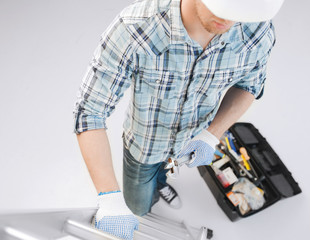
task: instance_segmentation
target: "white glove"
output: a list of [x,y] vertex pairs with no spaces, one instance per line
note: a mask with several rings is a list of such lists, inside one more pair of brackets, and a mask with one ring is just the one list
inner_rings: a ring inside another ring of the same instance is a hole
[[127,206],[124,199],[123,195],[119,190],[114,192],[107,192],[102,195],[98,195],[97,199],[98,201],[99,208],[94,218],[94,227],[98,229],[123,239],[132,240],[133,238],[134,231],[138,229],[139,220],[138,220]]
[[[192,159],[188,164],[187,162],[187,166],[191,168],[203,165],[208,165],[212,162],[216,146],[219,142],[219,140],[212,134],[209,131],[205,130],[201,130],[203,131],[192,139],[190,141],[183,149],[177,157],[178,159],[183,157],[184,156],[189,155],[189,158]],[[194,156],[190,155],[194,154]]]

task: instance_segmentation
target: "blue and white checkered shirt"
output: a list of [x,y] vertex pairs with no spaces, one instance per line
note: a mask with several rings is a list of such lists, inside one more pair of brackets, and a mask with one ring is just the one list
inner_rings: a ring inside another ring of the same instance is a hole
[[259,99],[262,92],[266,76],[266,63],[275,41],[274,29],[271,22],[251,23],[237,23],[227,32],[221,35],[216,35],[205,49],[189,37],[182,23],[180,12],[180,0],[139,0],[126,8],[119,14],[103,34],[80,88],[74,112],[75,120],[75,133],[80,133],[88,130],[106,128],[105,119],[110,116],[126,89],[131,86],[131,98],[124,123],[124,139],[130,152],[138,162],[150,164],[165,161],[170,157],[178,154],[191,138],[207,128],[217,113],[221,96],[229,88],[233,86],[249,92]]

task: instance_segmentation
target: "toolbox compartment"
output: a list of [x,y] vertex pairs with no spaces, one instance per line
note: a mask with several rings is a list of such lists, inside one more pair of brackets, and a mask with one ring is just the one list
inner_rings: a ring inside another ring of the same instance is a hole
[[[216,199],[218,204],[232,222],[244,218],[248,217],[270,206],[281,199],[293,196],[302,192],[297,183],[292,176],[292,175],[266,140],[254,126],[251,123],[239,122],[230,127],[229,130],[235,139],[236,148],[245,147],[250,158],[251,163],[256,172],[258,177],[265,176],[259,185],[264,191],[265,204],[262,207],[256,210],[251,210],[243,215],[241,213],[238,207],[233,204],[228,198],[226,194],[231,191],[233,184],[228,187],[224,188],[216,176],[214,171],[211,166],[199,166],[198,169],[200,174],[210,189]],[[238,178],[238,173],[234,170],[234,171]]]

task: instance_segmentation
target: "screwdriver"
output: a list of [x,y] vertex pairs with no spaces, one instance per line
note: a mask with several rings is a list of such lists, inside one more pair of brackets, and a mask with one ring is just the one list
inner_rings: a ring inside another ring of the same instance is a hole
[[254,168],[251,163],[250,158],[248,155],[247,151],[244,147],[240,147],[239,151],[246,161],[250,166],[251,170],[255,176],[257,179],[258,177],[258,176]]

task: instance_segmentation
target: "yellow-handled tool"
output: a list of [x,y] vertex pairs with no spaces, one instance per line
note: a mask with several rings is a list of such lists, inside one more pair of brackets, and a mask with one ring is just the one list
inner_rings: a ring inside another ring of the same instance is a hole
[[247,153],[246,149],[244,147],[240,147],[239,152],[241,153],[241,157],[243,160],[245,166],[247,170],[251,170],[251,168],[248,162],[249,159],[250,161],[250,158]]
[[257,179],[258,177],[258,176],[253,166],[250,161],[250,157],[248,155],[247,150],[243,147],[242,146],[239,150],[239,151],[244,157],[246,161],[250,167],[251,170],[254,174]]

